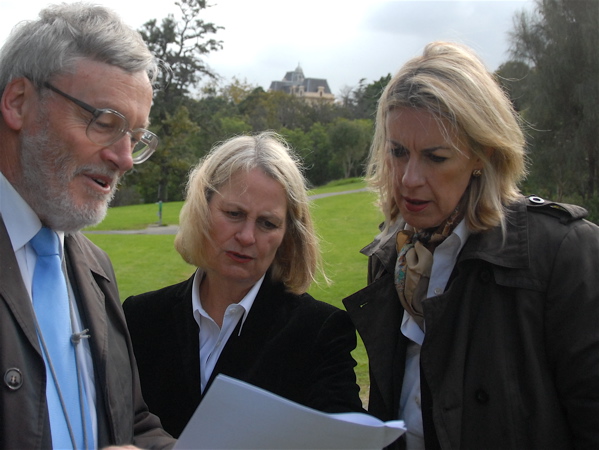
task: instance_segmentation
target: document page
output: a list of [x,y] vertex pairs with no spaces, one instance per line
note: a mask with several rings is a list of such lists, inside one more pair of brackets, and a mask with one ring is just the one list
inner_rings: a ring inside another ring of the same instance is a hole
[[244,382],[221,374],[217,376],[181,435],[174,449],[346,449],[381,449],[394,441],[405,432],[404,421],[395,421],[383,422],[376,418],[362,413],[327,414],[298,404]]

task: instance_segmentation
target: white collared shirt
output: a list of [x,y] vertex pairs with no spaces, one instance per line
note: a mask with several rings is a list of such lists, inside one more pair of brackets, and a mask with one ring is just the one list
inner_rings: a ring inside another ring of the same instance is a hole
[[[425,333],[417,324],[409,313],[404,310],[400,331],[411,341],[407,348],[405,369],[400,401],[399,419],[404,420],[408,431],[406,432],[407,450],[419,450],[425,448],[424,443],[422,419],[420,387],[420,352]],[[463,219],[450,235],[435,249],[427,297],[432,297],[440,295],[444,292],[449,278],[457,260],[458,255],[470,234]]]
[[[24,284],[29,294],[29,300],[32,301],[32,291],[33,275],[38,256],[29,243],[42,227],[41,221],[29,205],[14,188],[0,171],[0,212],[10,239]],[[93,447],[97,449],[97,428],[96,397],[93,364],[89,344],[86,339],[82,339],[76,349],[83,381],[83,386],[86,396],[93,429],[94,440]],[[72,301],[75,322],[74,326],[76,330],[82,330],[81,320],[76,302]],[[63,271],[65,267],[64,258],[64,232],[57,232],[60,242],[60,256],[63,263]],[[70,298],[75,299],[69,277],[65,275]]]
[[228,340],[238,324],[240,319],[242,320],[239,332],[239,335],[264,279],[265,275],[255,284],[240,302],[229,305],[226,309],[221,329],[204,309],[201,303],[199,287],[204,275],[203,270],[199,269],[195,273],[192,290],[192,305],[194,318],[199,326],[199,341],[200,375],[201,391],[203,392],[211,376],[215,366]]
[[[0,171],[0,212],[9,236],[19,267],[25,285],[31,300],[32,284],[33,274],[37,257],[36,253],[28,243],[35,236],[42,226],[41,222],[35,213],[4,176]],[[58,233],[61,243],[61,253],[63,247],[64,237],[64,233]]]

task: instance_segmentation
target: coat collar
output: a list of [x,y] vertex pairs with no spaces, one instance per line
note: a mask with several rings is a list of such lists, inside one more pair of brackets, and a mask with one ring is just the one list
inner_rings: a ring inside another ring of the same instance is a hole
[[530,259],[528,244],[528,228],[527,207],[524,199],[520,199],[509,206],[506,212],[505,223],[505,233],[499,225],[485,232],[471,234],[463,249],[459,258],[459,262],[473,259],[479,259],[505,268],[522,269],[529,267]]
[[[480,259],[496,265],[508,268],[527,268],[530,263],[530,257],[528,245],[528,220],[527,216],[528,200],[522,197],[507,208],[505,234],[499,226],[490,230],[479,233],[472,233],[463,248],[459,258],[459,262],[473,259]],[[378,259],[388,273],[393,273],[397,256],[395,245],[395,237],[398,231],[402,229],[405,224],[404,220],[399,220],[377,236],[373,242],[361,250],[364,255]]]
[[65,236],[65,248],[66,256],[77,262],[77,267],[87,272],[94,273],[107,280],[110,280],[110,278],[103,266],[102,266],[95,253],[91,251],[89,241],[79,232]]
[[199,340],[199,328],[193,314],[192,295],[195,274],[180,285],[180,290],[173,297],[174,300],[179,300],[175,305],[173,309],[173,317],[178,322],[175,327],[175,333],[181,352],[184,367],[183,376],[185,380],[185,384],[188,388],[190,398],[195,399],[201,399],[200,381]]
[[[399,231],[403,229],[406,221],[398,220],[387,228],[383,230],[380,234],[376,236],[373,242],[363,248],[360,252],[370,258],[371,257],[377,259],[379,263],[383,265],[387,273],[393,273],[397,257],[396,244],[396,236]],[[381,228],[385,225],[381,224]]]
[[0,253],[1,257],[0,268],[0,298],[4,299],[30,343],[41,355],[41,351],[36,331],[34,325],[34,313],[32,303],[29,299],[29,295],[24,283],[17,260],[15,256],[9,235],[1,215],[0,217]]
[[110,278],[98,260],[96,255],[91,250],[90,245],[81,233],[65,236],[65,255],[68,273],[82,319],[88,328],[93,329],[94,341],[99,347],[99,352],[104,355],[107,350],[107,330],[108,330],[105,293],[101,289],[95,277],[101,277],[111,283]]

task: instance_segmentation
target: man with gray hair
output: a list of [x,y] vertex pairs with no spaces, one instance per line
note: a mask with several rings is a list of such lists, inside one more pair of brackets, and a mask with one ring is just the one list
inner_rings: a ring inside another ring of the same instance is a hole
[[146,448],[170,448],[176,441],[162,429],[159,419],[149,412],[141,394],[136,364],[119,298],[114,272],[108,256],[78,231],[102,220],[121,176],[135,164],[145,161],[155,150],[159,139],[147,129],[158,63],[138,34],[107,8],[82,3],[54,5],[42,10],[38,19],[17,26],[0,51],[0,349],[0,448],[94,448],[115,445],[133,445]]

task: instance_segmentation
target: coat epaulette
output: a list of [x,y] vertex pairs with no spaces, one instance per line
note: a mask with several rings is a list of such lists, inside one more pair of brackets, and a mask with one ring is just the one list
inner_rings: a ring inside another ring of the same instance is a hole
[[588,211],[584,208],[580,206],[570,204],[553,202],[554,201],[547,200],[535,195],[531,195],[526,198],[527,206],[529,209],[555,217],[560,220],[561,223],[567,223],[584,218],[588,215]]

